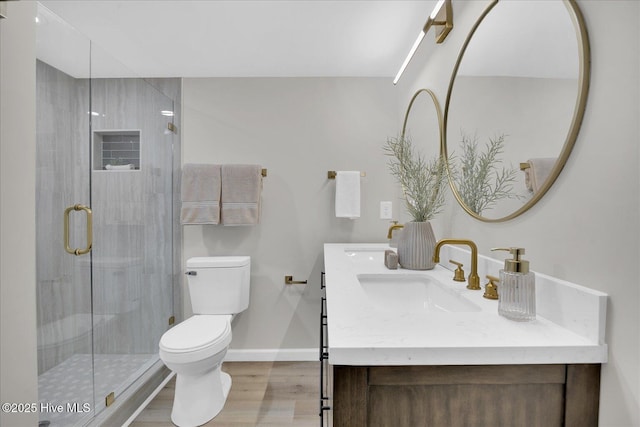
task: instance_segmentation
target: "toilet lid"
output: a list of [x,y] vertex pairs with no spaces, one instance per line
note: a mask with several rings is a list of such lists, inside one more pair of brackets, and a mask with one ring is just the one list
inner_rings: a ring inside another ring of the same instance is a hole
[[195,315],[184,321],[165,332],[160,341],[160,348],[165,351],[177,353],[180,352],[189,352],[216,345],[217,343],[224,342],[231,332],[229,315]]

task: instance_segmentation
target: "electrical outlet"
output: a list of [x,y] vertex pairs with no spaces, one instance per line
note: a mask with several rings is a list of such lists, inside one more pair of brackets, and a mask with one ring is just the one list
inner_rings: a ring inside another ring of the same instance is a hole
[[380,204],[380,219],[392,219],[392,202],[390,201],[381,201]]

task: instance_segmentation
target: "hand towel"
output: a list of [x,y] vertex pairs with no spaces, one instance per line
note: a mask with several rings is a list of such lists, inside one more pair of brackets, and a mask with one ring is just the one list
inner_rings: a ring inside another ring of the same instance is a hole
[[336,217],[343,218],[355,219],[360,217],[360,171],[337,171],[336,175],[335,204],[335,209]]
[[182,171],[181,194],[182,205],[181,208],[180,220],[181,224],[218,224],[220,219],[221,170],[220,165],[200,164],[185,164]]
[[222,208],[221,212],[223,225],[233,226],[248,225],[255,225],[259,223],[261,206],[262,177],[261,172],[263,168],[259,165],[223,165],[221,170],[222,178],[222,185],[221,196]]
[[557,158],[533,158],[528,160],[529,168],[525,169],[525,184],[528,190],[534,193],[534,194],[538,192],[547,179],[556,162]]

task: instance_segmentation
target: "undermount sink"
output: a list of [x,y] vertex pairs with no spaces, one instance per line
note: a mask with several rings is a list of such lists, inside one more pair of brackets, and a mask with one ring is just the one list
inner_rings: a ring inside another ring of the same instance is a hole
[[434,312],[473,312],[480,311],[480,307],[458,294],[455,290],[447,289],[435,279],[429,276],[413,274],[359,274],[357,278],[362,288],[373,305],[382,310],[401,313]]

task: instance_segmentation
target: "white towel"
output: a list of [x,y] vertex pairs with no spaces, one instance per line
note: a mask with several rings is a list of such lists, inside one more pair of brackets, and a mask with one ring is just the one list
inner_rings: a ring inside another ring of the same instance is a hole
[[198,164],[185,164],[182,172],[181,195],[182,204],[181,209],[180,220],[181,224],[218,224],[220,217],[221,171],[220,165]]
[[360,171],[336,171],[335,207],[336,217],[343,218],[355,219],[360,217]]
[[223,165],[221,173],[222,175],[222,184],[221,197],[222,207],[221,212],[223,225],[239,226],[244,225],[255,225],[259,223],[261,207],[260,203],[262,187],[262,177],[261,173],[262,167],[259,165]]
[[134,170],[135,168],[134,164],[119,165],[115,165],[107,164],[105,167],[106,170]]
[[534,193],[534,194],[538,192],[547,179],[557,160],[556,158],[533,158],[528,160],[529,168],[525,169],[525,184],[528,190]]

